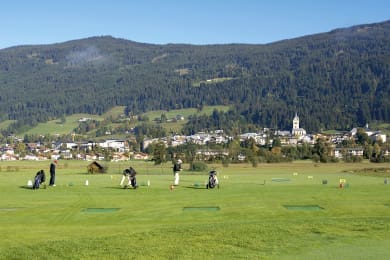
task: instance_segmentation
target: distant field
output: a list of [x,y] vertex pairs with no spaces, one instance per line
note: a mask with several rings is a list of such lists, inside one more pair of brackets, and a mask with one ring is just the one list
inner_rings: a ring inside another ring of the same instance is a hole
[[200,111],[194,108],[190,108],[177,110],[164,111],[162,110],[156,111],[152,111],[144,114],[149,117],[149,120],[153,120],[157,118],[160,119],[162,114],[166,115],[167,119],[176,118],[177,115],[182,115],[184,118],[184,120],[179,120],[179,121],[163,123],[161,124],[164,129],[169,132],[178,132],[188,121],[188,117],[192,115],[211,115],[215,108],[216,109],[220,111],[228,111],[230,107],[228,106],[206,106]]
[[[388,136],[390,135],[390,123],[379,123],[373,122],[375,123],[371,123],[369,126],[370,129],[375,131],[379,130],[380,131]],[[327,130],[322,132],[322,133],[327,134],[336,134],[341,132],[343,131],[335,130]],[[351,128],[350,130],[352,130]]]
[[374,129],[378,129],[382,131],[382,132],[388,136],[390,135],[390,123],[374,123],[369,125],[370,129],[372,127]]
[[[234,259],[238,258],[257,259],[390,259],[390,185],[383,181],[390,176],[390,164],[316,164],[309,162],[296,162],[288,164],[260,164],[256,169],[247,164],[233,165],[225,168],[218,165],[210,165],[219,172],[220,189],[207,190],[204,185],[207,178],[207,172],[199,173],[188,172],[186,163],[181,174],[181,185],[171,191],[169,187],[172,181],[171,163],[158,166],[145,162],[104,163],[108,168],[108,174],[86,175],[86,166],[91,162],[81,161],[60,161],[57,170],[57,187],[35,190],[28,189],[26,185],[39,169],[48,170],[49,162],[0,162],[0,187],[2,194],[0,198],[0,259]],[[140,186],[138,190],[120,189],[119,184],[122,170],[131,165],[139,172],[137,179]],[[346,180],[344,188],[339,187],[340,178]],[[85,186],[86,179],[89,185]]]
[[148,120],[160,119],[162,114],[165,114],[168,119],[172,118],[176,118],[177,115],[183,115],[184,117],[188,117],[189,115],[196,114],[197,110],[194,108],[190,108],[186,109],[182,109],[166,111],[167,110],[158,110],[147,112],[143,115],[145,115],[150,119]]
[[165,114],[168,119],[173,118],[174,118],[178,115],[181,115],[185,117],[183,118],[187,118],[192,115],[198,114],[202,114],[211,115],[211,114],[214,110],[215,109],[223,111],[228,111],[230,107],[228,106],[204,106],[202,110],[200,111],[194,108],[181,109],[165,111],[166,110],[161,110],[153,111],[145,113],[145,115],[149,117],[150,120],[154,120],[156,118],[161,118],[161,114]]
[[215,78],[202,81],[198,81],[193,83],[193,86],[196,87],[200,87],[201,84],[213,84],[222,82],[230,80],[232,80],[235,78],[228,77],[224,77],[222,78]]
[[7,129],[10,124],[16,121],[14,120],[5,120],[7,121],[0,122],[0,130],[3,129]]
[[323,134],[331,135],[340,134],[340,131],[334,130],[325,130],[327,131],[322,131]]
[[98,115],[82,114],[82,113],[69,116],[66,117],[65,123],[62,124],[60,119],[52,120],[45,123],[41,123],[37,126],[24,133],[21,133],[22,136],[26,134],[49,134],[53,135],[60,134],[60,135],[65,134],[69,134],[73,132],[73,131],[79,124],[78,120],[81,118],[90,118],[99,121],[101,121],[110,116],[116,117],[124,113],[124,106],[117,106],[100,116]]
[[[115,118],[123,114],[124,112],[124,106],[117,106],[102,115],[76,114],[66,117],[65,123],[62,124],[60,119],[53,120],[45,123],[41,123],[27,131],[19,134],[20,136],[24,136],[26,134],[40,134],[44,135],[46,134],[57,135],[70,134],[79,124],[78,120],[81,118],[89,118],[101,121],[111,116]],[[164,123],[162,125],[166,130],[171,131],[177,131],[181,129],[183,125],[187,122],[190,115],[200,114],[204,114],[211,115],[214,109],[224,111],[228,111],[229,106],[205,106],[202,111],[198,111],[194,108],[176,110],[164,111],[161,110],[157,111],[153,111],[145,113],[151,121],[157,118],[161,118],[162,113],[167,115],[167,119],[174,118],[178,115],[184,116],[185,120],[181,121]],[[5,128],[11,123],[7,121],[0,124],[0,129]],[[115,128],[119,124],[112,124],[111,126]]]
[[73,114],[75,115],[68,116],[66,117],[66,121],[62,124],[60,119],[54,120],[49,121],[45,123],[41,123],[37,126],[24,133],[20,134],[22,135],[29,134],[49,134],[54,135],[59,134],[59,135],[72,133],[73,131],[79,124],[78,120],[85,117],[90,118],[97,120],[102,120],[105,118],[101,116],[100,116],[85,114]]
[[102,117],[105,118],[110,117],[108,116],[113,116],[114,118],[120,116],[120,115],[124,115],[124,112],[125,106],[117,106],[115,107],[114,107],[105,113],[104,113]]

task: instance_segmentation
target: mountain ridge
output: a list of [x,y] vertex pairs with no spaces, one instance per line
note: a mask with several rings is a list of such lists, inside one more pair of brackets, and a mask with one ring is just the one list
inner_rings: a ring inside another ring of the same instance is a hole
[[[390,20],[380,23],[361,25],[265,44],[219,44],[211,45],[167,44],[163,45],[143,43],[107,36],[98,36],[47,45],[25,45],[0,50],[0,120],[19,120],[15,126],[30,125],[67,115],[78,113],[101,114],[117,104],[127,106],[126,113],[134,114],[151,110],[196,107],[207,105],[234,105],[237,113],[246,118],[246,123],[285,129],[289,124],[286,119],[296,112],[301,113],[306,128],[313,131],[322,128],[342,129],[366,123],[373,120],[390,121],[389,103],[385,98],[389,96],[390,32]],[[226,78],[231,80],[212,81]]]

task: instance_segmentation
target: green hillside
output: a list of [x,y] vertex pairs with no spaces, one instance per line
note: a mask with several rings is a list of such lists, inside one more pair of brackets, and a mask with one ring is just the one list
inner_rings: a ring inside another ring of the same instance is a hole
[[[107,122],[106,128],[113,129],[120,127],[122,127],[126,120],[120,120],[116,123],[112,121],[117,121],[116,119],[120,119],[124,112],[124,106],[117,106],[107,111],[107,112],[100,116],[88,114],[75,114],[64,117],[63,121],[60,119],[51,120],[43,123],[39,123],[34,127],[25,131],[17,133],[21,136],[28,135],[44,135],[48,134],[53,136],[58,135],[71,135],[80,124],[79,119],[86,118],[93,120],[102,121],[109,118],[112,120]],[[189,120],[187,119],[194,115],[201,115],[210,116],[214,110],[223,111],[229,111],[229,106],[206,106],[200,111],[194,108],[170,110],[170,111],[161,110],[157,111],[150,111],[141,115],[142,116],[146,116],[150,122],[160,123],[163,128],[168,132],[179,132]],[[154,119],[160,119],[161,115],[165,115],[169,121],[166,122],[155,122]],[[133,128],[140,124],[139,120],[134,120],[130,124]],[[123,135],[106,135],[107,138],[124,137]],[[11,122],[4,122],[1,129],[5,129]],[[95,129],[85,133],[85,137],[97,131]],[[183,116],[183,120],[169,120],[174,119],[179,115]]]
[[389,88],[390,82],[390,20],[382,23],[361,25],[264,45],[233,44],[221,45],[190,45],[176,44],[158,45],[139,43],[107,36],[90,38],[49,45],[19,46],[0,50],[0,121],[18,120],[2,133],[7,134],[21,128],[59,119],[64,116],[83,113],[101,116],[115,106],[124,106],[126,115],[139,114],[150,111],[182,109],[221,105],[231,107],[228,117],[243,127],[250,125],[286,129],[290,127],[290,120],[296,112],[300,115],[302,127],[311,132],[323,129],[348,129],[374,121],[390,122]]

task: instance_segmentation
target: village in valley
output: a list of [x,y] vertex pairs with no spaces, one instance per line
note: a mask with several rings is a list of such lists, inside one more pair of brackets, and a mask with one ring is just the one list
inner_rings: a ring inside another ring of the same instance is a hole
[[[291,146],[294,147],[305,145],[314,146],[318,140],[323,140],[330,148],[328,156],[337,159],[342,159],[347,156],[359,158],[363,158],[364,152],[364,146],[354,144],[357,137],[358,131],[363,132],[371,143],[377,143],[386,144],[387,140],[386,135],[380,131],[371,131],[367,125],[361,128],[354,128],[350,131],[331,134],[308,134],[305,129],[300,127],[300,121],[299,117],[296,113],[292,121],[292,127],[290,131],[273,130],[265,127],[262,131],[243,133],[236,137],[232,136],[226,135],[223,129],[206,132],[199,132],[189,136],[181,135],[172,135],[168,137],[160,138],[144,138],[141,151],[134,151],[129,144],[129,140],[121,139],[109,139],[98,142],[90,141],[52,142],[48,144],[42,143],[26,143],[20,138],[13,136],[12,144],[8,143],[1,145],[0,152],[0,160],[5,160],[9,161],[18,160],[41,160],[62,159],[67,160],[71,159],[93,161],[101,160],[110,161],[145,160],[152,160],[154,155],[143,152],[151,145],[157,143],[162,143],[167,147],[175,147],[187,144],[194,144],[198,147],[207,147],[211,144],[225,146],[234,139],[239,139],[240,143],[252,140],[258,147],[268,147],[272,148],[276,139],[281,147]],[[229,149],[221,149],[201,148],[196,151],[198,158],[206,159],[212,157],[229,157]],[[382,148],[382,153],[387,159],[390,155],[390,151],[387,145],[384,150]],[[247,161],[245,153],[238,154],[238,161]],[[352,143],[355,145],[345,146],[345,143]],[[79,120],[87,120],[85,117]],[[183,120],[182,115],[179,119]]]

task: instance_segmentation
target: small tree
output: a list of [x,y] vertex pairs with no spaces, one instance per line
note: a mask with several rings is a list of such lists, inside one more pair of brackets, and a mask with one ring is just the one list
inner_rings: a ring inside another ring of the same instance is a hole
[[160,142],[155,143],[153,146],[153,157],[155,165],[159,165],[167,161],[166,158],[166,148],[164,143],[160,141]]
[[162,123],[168,122],[167,121],[167,117],[165,113],[163,113],[162,115],[161,113],[160,119]]
[[63,114],[60,119],[60,123],[63,124],[67,123],[66,122],[66,118],[64,114]]
[[19,154],[20,157],[24,157],[26,154],[26,145],[22,142],[18,142],[15,148],[15,153]]
[[207,164],[204,163],[199,161],[195,161],[190,164],[190,170],[193,171],[201,172],[202,171],[206,171],[208,168]]
[[318,138],[316,144],[315,142],[313,153],[314,151],[313,158],[317,159],[318,158],[314,156],[317,155],[318,157],[320,162],[329,162],[330,160],[330,152],[331,148],[329,143],[327,143],[324,139],[320,138]]

